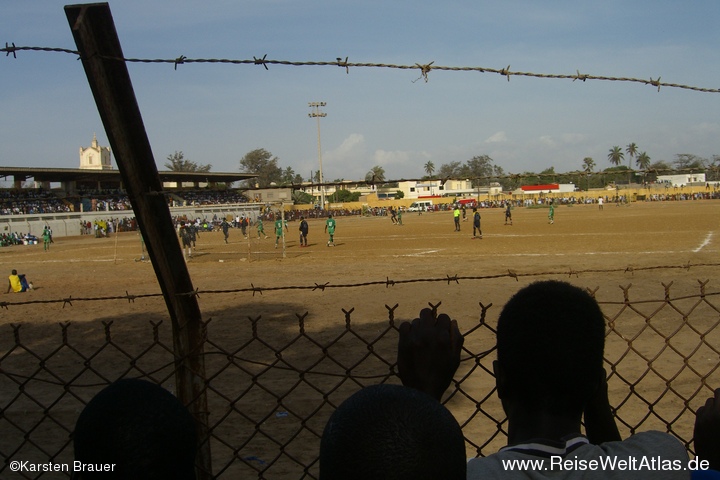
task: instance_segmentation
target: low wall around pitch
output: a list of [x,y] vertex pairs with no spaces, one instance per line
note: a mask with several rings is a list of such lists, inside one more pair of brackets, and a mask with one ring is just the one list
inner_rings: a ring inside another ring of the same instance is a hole
[[[134,218],[136,214],[131,210],[113,210],[111,211],[76,212],[67,212],[21,215],[6,215],[0,216],[0,234],[16,232],[22,234],[40,235],[47,224],[53,231],[53,237],[81,236],[81,222],[92,222],[99,220]],[[205,206],[170,207],[170,212],[173,217],[182,216],[189,218],[212,219],[216,214],[218,218],[244,215],[254,221],[260,211],[262,204],[237,204]]]

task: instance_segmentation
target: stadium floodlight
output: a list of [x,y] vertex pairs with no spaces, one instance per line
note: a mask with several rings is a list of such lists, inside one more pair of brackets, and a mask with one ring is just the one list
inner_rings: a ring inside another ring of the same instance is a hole
[[320,118],[328,115],[319,111],[319,108],[326,106],[326,102],[309,102],[309,107],[313,109],[311,113],[307,115],[311,118],[317,118],[317,129],[318,133],[317,140],[318,148],[319,170],[320,194],[320,203],[321,209],[325,210],[325,192],[322,169],[321,137],[320,132]]

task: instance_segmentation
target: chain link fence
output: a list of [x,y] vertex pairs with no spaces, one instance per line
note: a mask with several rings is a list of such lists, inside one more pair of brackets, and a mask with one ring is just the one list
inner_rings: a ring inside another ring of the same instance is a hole
[[[204,328],[205,375],[209,412],[208,438],[212,453],[211,462],[215,478],[317,478],[319,441],[327,419],[341,402],[363,386],[379,383],[397,383],[396,352],[400,307],[386,305],[387,319],[370,324],[353,319],[353,308],[319,318],[306,313],[245,317],[237,320],[230,329],[209,319]],[[148,318],[85,323],[3,325],[0,329],[0,457],[0,475],[4,478],[58,478],[52,474],[37,472],[11,473],[9,465],[13,459],[32,463],[72,463],[72,430],[82,408],[101,388],[120,378],[145,378],[174,391],[173,339],[169,323],[152,315]],[[675,434],[692,452],[692,431],[695,411],[720,383],[719,291],[710,292],[706,282],[698,281],[697,292],[675,297],[670,283],[659,298],[633,299],[631,285],[619,289],[613,300],[598,299],[607,321],[606,358],[610,397],[623,436],[653,428]],[[462,322],[465,342],[461,365],[444,400],[463,428],[468,456],[483,456],[493,453],[506,443],[506,419],[496,393],[491,363],[495,356],[495,326],[501,306],[479,303],[475,323]],[[417,312],[402,311],[402,318],[412,318]]]

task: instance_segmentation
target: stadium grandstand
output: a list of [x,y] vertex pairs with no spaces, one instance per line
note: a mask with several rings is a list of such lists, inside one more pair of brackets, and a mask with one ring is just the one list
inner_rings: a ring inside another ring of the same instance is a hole
[[[0,215],[23,215],[67,212],[128,210],[132,208],[123,186],[119,170],[101,170],[57,168],[5,167],[0,167],[0,178],[11,180],[12,188],[0,189]],[[228,188],[234,182],[251,179],[255,175],[240,173],[162,171],[158,173],[170,205],[175,206],[241,203],[248,202],[245,196],[240,190]],[[36,188],[21,188],[31,179]]]

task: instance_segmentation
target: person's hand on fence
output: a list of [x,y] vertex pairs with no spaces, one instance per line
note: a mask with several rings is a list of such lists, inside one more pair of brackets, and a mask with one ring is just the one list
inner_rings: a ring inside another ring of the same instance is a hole
[[584,411],[584,418],[586,435],[591,443],[597,445],[610,441],[618,441],[622,440],[616,424],[612,409],[609,401],[608,392],[607,375],[604,368],[599,376],[597,388],[590,397],[587,402]]
[[714,396],[707,399],[706,403],[697,410],[694,431],[694,443],[696,456],[701,460],[708,460],[711,470],[720,470],[720,387],[714,391]]
[[436,315],[431,309],[423,309],[418,317],[411,322],[405,322],[399,326],[398,363],[399,376],[404,386],[420,390],[440,400],[444,392],[448,388],[459,365],[464,338],[460,333],[457,322],[445,314]]

